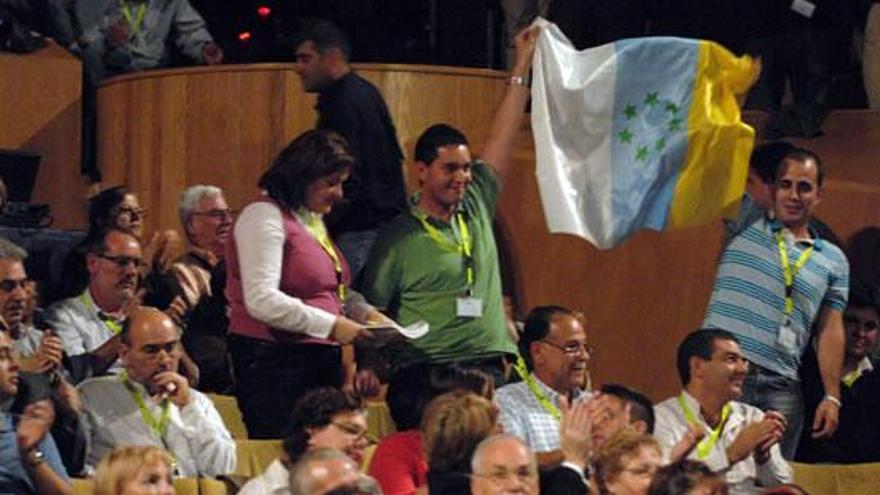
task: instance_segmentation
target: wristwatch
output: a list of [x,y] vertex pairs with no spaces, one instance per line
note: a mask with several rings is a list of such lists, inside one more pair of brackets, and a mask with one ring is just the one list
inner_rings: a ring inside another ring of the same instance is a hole
[[25,464],[29,467],[35,467],[44,462],[45,460],[45,455],[40,451],[35,449],[30,451],[25,455],[23,459]]

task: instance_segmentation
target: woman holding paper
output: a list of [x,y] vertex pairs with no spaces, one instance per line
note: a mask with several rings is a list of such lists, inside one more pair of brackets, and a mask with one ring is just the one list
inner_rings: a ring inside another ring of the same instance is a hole
[[237,400],[251,438],[278,438],[297,399],[310,389],[327,386],[361,389],[368,382],[362,374],[356,374],[351,344],[360,336],[368,336],[364,322],[386,319],[348,287],[351,275],[346,261],[327,233],[323,218],[343,197],[342,185],[349,176],[354,159],[344,138],[331,131],[313,130],[298,136],[280,153],[258,182],[264,194],[243,209],[234,226],[232,242],[227,245],[228,274],[227,291],[230,308],[230,347],[235,371]]

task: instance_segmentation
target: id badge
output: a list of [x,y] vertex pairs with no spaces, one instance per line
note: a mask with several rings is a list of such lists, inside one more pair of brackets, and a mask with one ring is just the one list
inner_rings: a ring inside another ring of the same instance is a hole
[[806,0],[793,0],[790,7],[791,10],[809,19],[813,16],[816,6],[813,2]]
[[458,297],[456,300],[456,315],[460,317],[477,318],[483,316],[483,304],[481,299],[476,297]]
[[797,335],[791,327],[789,322],[785,322],[780,327],[777,337],[777,345],[790,354],[793,355],[797,353]]

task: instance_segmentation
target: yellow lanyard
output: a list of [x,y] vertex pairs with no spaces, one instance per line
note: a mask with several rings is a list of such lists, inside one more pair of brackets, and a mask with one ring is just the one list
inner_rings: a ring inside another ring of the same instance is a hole
[[[722,409],[721,418],[717,428],[710,430],[710,435],[706,436],[698,444],[696,450],[698,459],[703,460],[707,458],[717,442],[722,432],[731,411],[731,407],[728,402]],[[684,394],[678,395],[678,402],[683,411],[686,421],[690,424],[700,424],[692,411],[686,402]]]
[[545,410],[558,421],[561,420],[561,412],[552,402],[540,388],[535,380],[533,374],[529,372],[522,356],[518,356],[517,360],[514,366],[515,371],[528,386],[534,396]]
[[124,371],[120,375],[120,379],[132,397],[138,408],[144,422],[159,438],[164,443],[164,438],[170,418],[170,400],[166,398],[162,400],[162,412],[160,418],[157,420],[148,409],[142,394],[131,382]]
[[800,270],[807,262],[814,248],[813,245],[803,251],[792,267],[788,253],[786,244],[781,231],[776,231],[776,239],[780,255],[785,289],[785,300],[784,311],[787,318],[793,314],[794,310],[793,294],[794,280],[797,274]]
[[318,217],[311,213],[306,213],[306,228],[318,242],[319,244],[332,260],[337,278],[337,292],[340,302],[344,302],[346,291],[343,279],[343,266],[340,258],[327,232],[323,221]]
[[88,310],[96,312],[98,317],[109,330],[115,335],[120,334],[124,326],[121,323],[116,321],[101,311],[97,310],[85,293],[81,293],[80,298],[81,302],[85,305]]
[[121,11],[123,16],[130,27],[133,34],[138,34],[146,13],[146,3],[140,3],[134,18],[133,18],[131,10],[128,4],[125,0],[120,0]]
[[474,261],[472,253],[473,244],[468,227],[463,215],[460,212],[455,215],[459,233],[459,238],[456,243],[451,241],[429,222],[425,213],[413,208],[412,213],[419,221],[425,230],[438,247],[449,252],[460,253],[463,257],[468,296],[472,294],[474,281]]

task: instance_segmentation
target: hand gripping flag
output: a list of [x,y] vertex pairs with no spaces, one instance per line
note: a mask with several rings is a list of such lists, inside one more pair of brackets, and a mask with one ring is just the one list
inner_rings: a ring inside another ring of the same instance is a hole
[[748,90],[757,69],[749,57],[735,57],[721,46],[711,42],[667,37],[629,39],[578,52],[556,26],[539,18],[540,34],[533,62],[532,123],[536,149],[537,178],[549,231],[579,235],[603,250],[620,244],[638,229],[677,229],[704,224],[736,213],[743,192],[755,131],[741,121],[736,96]]

